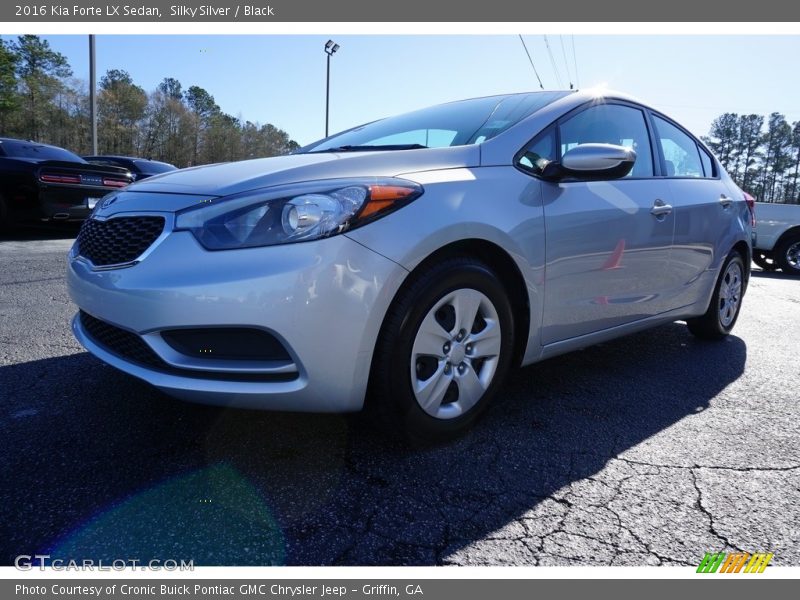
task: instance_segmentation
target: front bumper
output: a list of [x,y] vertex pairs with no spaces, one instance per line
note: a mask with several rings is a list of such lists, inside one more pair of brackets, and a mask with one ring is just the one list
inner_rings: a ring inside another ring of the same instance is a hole
[[[110,365],[146,381],[170,395],[197,402],[249,408],[322,412],[358,411],[363,405],[373,350],[385,312],[407,272],[397,264],[342,235],[318,241],[262,248],[209,252],[201,247],[190,232],[172,232],[150,248],[139,263],[124,269],[98,270],[82,258],[70,253],[67,282],[70,295],[80,309],[99,320],[140,337],[170,367],[168,371],[130,360],[93,337],[77,316],[72,325],[75,336],[88,351]],[[220,327],[255,327],[269,332],[281,341],[291,357],[291,365],[257,365],[183,356],[166,346],[158,333],[164,329]],[[283,376],[269,380],[272,371]]]

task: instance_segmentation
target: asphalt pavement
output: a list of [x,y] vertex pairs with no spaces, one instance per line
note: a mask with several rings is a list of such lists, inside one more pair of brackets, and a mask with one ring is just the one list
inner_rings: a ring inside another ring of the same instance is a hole
[[755,270],[734,335],[717,344],[695,340],[679,322],[514,371],[497,401],[472,431],[457,441],[435,448],[411,449],[385,439],[365,421],[344,416],[255,412],[188,404],[169,397],[91,357],[73,340],[68,323],[75,311],[64,286],[65,258],[75,230],[28,230],[0,241],[0,562],[11,565],[18,554],[49,554],[55,558],[194,560],[195,565],[437,565],[697,565],[707,551],[774,552],[773,565],[800,565],[800,435],[798,369],[800,342],[800,280]]

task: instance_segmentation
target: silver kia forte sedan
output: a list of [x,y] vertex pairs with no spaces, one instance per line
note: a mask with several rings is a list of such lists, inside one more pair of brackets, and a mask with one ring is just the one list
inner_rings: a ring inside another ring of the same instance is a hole
[[293,155],[187,169],[149,179],[107,196],[84,224],[68,259],[68,286],[79,311],[72,323],[75,337],[96,357],[179,398],[228,406],[299,411],[358,411],[368,402],[395,428],[414,438],[443,438],[465,429],[496,395],[509,369],[674,320],[686,320],[692,333],[705,338],[722,338],[734,327],[749,277],[753,208],[705,145],[665,115],[623,94],[557,91],[494,96],[450,103],[362,125],[304,147]]

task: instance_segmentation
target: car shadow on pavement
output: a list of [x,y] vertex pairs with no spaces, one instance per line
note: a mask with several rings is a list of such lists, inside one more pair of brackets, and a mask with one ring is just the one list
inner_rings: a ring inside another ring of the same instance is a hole
[[717,394],[743,373],[747,345],[735,335],[715,344],[692,339],[683,324],[675,323],[514,371],[497,401],[469,434],[447,445],[415,450],[389,441],[362,421],[343,416],[255,412],[187,404],[170,398],[82,353],[2,367],[0,377],[6,392],[0,415],[0,434],[5,439],[0,482],[0,562],[11,565],[18,554],[44,553],[63,559],[193,560],[195,565],[327,564],[352,565],[443,564],[455,553],[533,515],[538,508],[563,502],[558,491],[597,473],[621,453],[707,408]]

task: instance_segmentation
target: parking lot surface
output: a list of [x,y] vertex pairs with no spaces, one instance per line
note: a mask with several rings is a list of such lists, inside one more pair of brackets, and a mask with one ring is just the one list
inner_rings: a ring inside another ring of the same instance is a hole
[[800,435],[799,402],[800,281],[755,270],[734,335],[719,344],[695,340],[679,322],[514,371],[497,401],[468,435],[444,446],[413,450],[384,439],[362,420],[345,417],[245,411],[183,403],[109,367],[83,351],[71,335],[69,321],[75,311],[64,286],[65,257],[75,230],[30,231],[0,240],[0,564],[12,564],[16,555],[44,553],[61,558],[194,560],[195,565],[319,564],[356,565],[697,565],[706,551],[774,551],[774,565],[800,565]]

